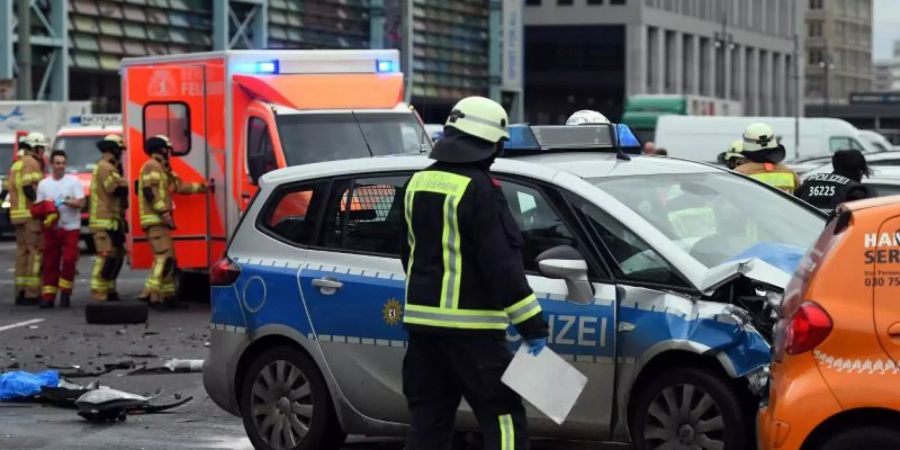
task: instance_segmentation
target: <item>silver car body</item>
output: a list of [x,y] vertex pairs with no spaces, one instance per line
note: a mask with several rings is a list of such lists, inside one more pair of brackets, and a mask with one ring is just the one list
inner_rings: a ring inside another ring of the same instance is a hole
[[[433,163],[428,158],[405,156],[331,162],[283,169],[264,175],[259,192],[232,241],[226,255],[242,268],[239,280],[229,287],[214,287],[210,354],[203,372],[206,390],[216,403],[233,414],[240,415],[236,390],[243,370],[261,347],[286,342],[307,353],[319,367],[328,385],[343,429],[352,434],[393,435],[405,432],[408,413],[402,392],[401,363],[405,350],[405,335],[401,325],[389,317],[390,304],[402,303],[404,272],[399,258],[290,245],[255,226],[267,200],[281,187],[302,181],[346,176],[411,173]],[[594,303],[585,306],[568,302],[566,282],[529,273],[528,280],[538,295],[551,329],[550,346],[589,378],[588,385],[563,426],[558,426],[535,410],[528,410],[533,435],[591,440],[628,440],[627,417],[634,382],[649,363],[667,352],[680,351],[708,357],[732,377],[753,377],[763,371],[769,361],[769,345],[735,305],[707,300],[702,290],[719,284],[710,276],[726,279],[731,273],[713,273],[632,209],[584,178],[723,172],[713,166],[667,158],[635,157],[623,162],[613,154],[571,153],[497,160],[492,169],[495,174],[550,185],[588,200],[640,237],[692,285],[688,293],[633,285],[594,282]],[[344,289],[337,293],[314,288],[309,281],[326,277],[344,282]],[[755,263],[759,273],[772,269],[757,259],[735,265],[733,271],[749,272]],[[474,418],[464,403],[457,423],[463,427],[475,427]],[[513,347],[519,339],[512,330],[507,337]],[[767,189],[747,179],[748,188]]]

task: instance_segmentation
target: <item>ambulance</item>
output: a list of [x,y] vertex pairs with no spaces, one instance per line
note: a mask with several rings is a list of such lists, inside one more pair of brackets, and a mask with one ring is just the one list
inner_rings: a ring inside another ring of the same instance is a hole
[[142,146],[147,137],[164,134],[173,142],[172,169],[186,182],[206,181],[211,189],[205,194],[175,197],[173,240],[180,268],[205,270],[224,253],[226,243],[258,188],[256,183],[263,174],[279,168],[326,161],[395,154],[424,153],[430,151],[431,142],[417,113],[404,102],[404,77],[399,68],[399,52],[393,50],[246,50],[131,58],[122,60],[123,118],[126,144],[125,173],[132,189],[128,217],[130,232],[127,243],[133,268],[149,268],[153,257],[147,237],[139,225],[137,180],[142,166],[148,158]]
[[73,117],[69,124],[59,129],[53,141],[52,150],[64,150],[67,155],[67,172],[78,178],[82,186],[87,200],[81,214],[82,228],[81,236],[89,253],[93,253],[95,249],[91,233],[88,227],[90,206],[90,186],[94,168],[101,155],[97,147],[97,142],[110,134],[122,134],[122,127],[121,114],[87,114]]

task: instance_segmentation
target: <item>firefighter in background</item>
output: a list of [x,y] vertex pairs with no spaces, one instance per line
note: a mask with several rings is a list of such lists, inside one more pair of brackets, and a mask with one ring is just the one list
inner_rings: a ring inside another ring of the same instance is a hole
[[207,192],[205,183],[184,183],[170,168],[169,157],[173,149],[169,137],[158,135],[147,139],[143,148],[150,158],[141,168],[139,182],[139,203],[140,225],[148,238],[155,257],[140,300],[147,301],[154,307],[162,307],[175,308],[175,276],[177,265],[172,245],[171,232],[175,227],[172,214],[173,208],[172,194],[191,194]]
[[10,219],[15,228],[16,248],[15,281],[15,305],[34,305],[39,302],[40,290],[40,276],[42,263],[41,222],[33,217],[30,210],[36,198],[38,184],[44,177],[44,165],[43,154],[48,144],[47,138],[42,133],[32,132],[25,136],[19,143],[20,153],[19,157],[11,166],[8,178],[8,200],[10,204]]
[[727,151],[723,153],[722,158],[725,164],[729,169],[734,170],[739,166],[745,163],[746,159],[742,153],[743,149],[743,140],[733,140]]
[[457,102],[447,120],[443,137],[435,146],[430,156],[438,162],[412,176],[404,192],[406,236],[403,240],[402,261],[408,276],[403,324],[410,334],[403,364],[403,390],[412,416],[406,450],[448,450],[454,428],[454,420],[461,398],[465,398],[477,417],[488,450],[528,449],[527,420],[521,398],[500,380],[512,357],[506,345],[506,330],[512,322],[528,346],[528,351],[536,355],[546,346],[548,332],[539,303],[526,280],[521,252],[523,238],[496,179],[492,178],[489,169],[508,137],[507,115],[502,106],[487,98],[469,97]]
[[736,171],[744,174],[785,192],[793,194],[800,184],[797,174],[781,163],[787,155],[784,146],[779,143],[772,128],[765,123],[757,122],[748,126],[743,134],[743,142],[742,155],[747,159],[744,163],[736,167]]
[[54,150],[50,155],[51,176],[43,179],[38,186],[36,199],[32,209],[33,217],[41,219],[43,227],[43,252],[41,302],[41,308],[53,308],[58,294],[60,294],[60,306],[68,309],[74,285],[74,279],[79,252],[78,248],[81,224],[81,212],[85,202],[83,188],[79,180],[75,176],[66,174],[67,156],[63,150]]
[[92,297],[98,301],[118,301],[119,297],[116,287],[116,279],[124,263],[126,252],[124,248],[127,225],[124,217],[128,193],[127,181],[122,177],[121,158],[126,145],[119,134],[110,134],[98,142],[97,146],[102,155],[93,172],[90,190],[91,196],[89,226],[93,234],[96,254],[90,282]]

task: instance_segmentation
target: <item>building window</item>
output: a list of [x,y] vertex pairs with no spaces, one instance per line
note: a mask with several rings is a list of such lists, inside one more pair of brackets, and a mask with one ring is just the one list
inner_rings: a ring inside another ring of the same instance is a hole
[[540,6],[541,4],[541,0],[526,0],[526,6]]
[[560,6],[572,6],[573,4],[573,0],[557,0],[557,4]]
[[601,5],[603,4],[603,0],[587,0],[587,4],[590,5]]
[[822,21],[809,21],[808,24],[808,36],[813,38],[822,36]]
[[610,4],[613,5],[624,5],[626,4],[626,0],[610,0]]
[[809,5],[809,9],[814,10],[823,8],[823,0],[810,0]]

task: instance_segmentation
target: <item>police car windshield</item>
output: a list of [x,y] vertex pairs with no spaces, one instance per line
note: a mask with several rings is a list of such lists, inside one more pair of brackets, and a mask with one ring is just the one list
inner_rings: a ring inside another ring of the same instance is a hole
[[716,173],[667,174],[587,179],[592,183],[632,209],[703,265],[712,267],[728,261],[748,257],[758,257],[777,266],[782,266],[777,259],[784,259],[787,252],[797,261],[815,241],[825,224],[821,216],[773,191],[732,174]]
[[287,165],[291,166],[319,162],[384,155],[422,153],[430,151],[431,143],[420,123],[412,112],[386,112],[380,113],[349,112],[345,113],[303,114],[282,114],[277,116],[277,123]]
[[64,150],[67,155],[67,172],[72,173],[79,173],[92,172],[101,155],[96,145],[103,136],[60,136],[55,139],[53,150]]

